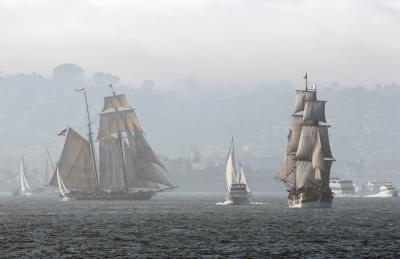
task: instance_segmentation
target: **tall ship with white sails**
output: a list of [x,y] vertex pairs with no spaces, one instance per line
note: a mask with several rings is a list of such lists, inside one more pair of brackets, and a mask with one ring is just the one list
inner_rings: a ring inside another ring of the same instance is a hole
[[148,200],[157,192],[177,187],[166,177],[166,168],[156,155],[144,137],[144,133],[134,110],[129,104],[124,94],[116,95],[113,88],[113,95],[104,98],[104,105],[100,117],[100,123],[97,138],[99,145],[99,154],[98,167],[95,152],[95,146],[92,139],[92,132],[85,88],[80,89],[84,93],[88,122],[88,140],[71,128],[66,129],[66,140],[57,167],[50,184],[56,186],[62,181],[65,191],[61,193],[64,198],[83,200]]
[[288,187],[288,199],[289,207],[298,208],[328,208],[332,207],[333,194],[329,186],[330,170],[334,159],[331,152],[329,141],[328,129],[330,126],[326,123],[325,112],[325,107],[326,101],[317,100],[317,93],[315,85],[308,86],[307,78],[307,74],[305,75],[306,85],[306,90],[296,90],[295,107],[292,117],[292,126],[289,130],[287,149],[285,153],[282,165],[277,177]]
[[226,202],[230,204],[237,205],[242,205],[249,204],[250,200],[251,192],[245,176],[245,174],[241,163],[239,163],[240,172],[237,172],[236,167],[234,147],[234,142],[232,137],[232,140],[227,160],[226,165],[226,179],[228,194],[225,198]]

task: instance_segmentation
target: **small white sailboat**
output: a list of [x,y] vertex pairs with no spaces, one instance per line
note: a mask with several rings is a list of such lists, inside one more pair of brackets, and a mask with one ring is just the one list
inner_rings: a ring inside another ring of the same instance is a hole
[[31,196],[32,194],[31,189],[29,185],[25,176],[25,169],[24,160],[22,156],[20,163],[20,180],[21,188],[19,192],[20,195]]
[[57,169],[57,181],[59,188],[60,193],[60,197],[62,197],[62,201],[66,201],[70,199],[68,195],[69,193],[69,191],[65,186],[60,175],[58,168]]
[[226,179],[228,192],[229,192],[225,199],[227,203],[235,205],[240,205],[249,204],[250,200],[250,189],[247,183],[246,176],[240,163],[240,171],[237,177],[235,162],[234,151],[234,143],[232,139],[230,150],[228,156],[226,166]]

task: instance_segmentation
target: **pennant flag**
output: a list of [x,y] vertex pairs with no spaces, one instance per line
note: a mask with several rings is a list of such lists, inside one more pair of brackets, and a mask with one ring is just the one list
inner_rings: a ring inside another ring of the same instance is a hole
[[86,88],[82,87],[78,89],[75,89],[75,91],[80,92],[84,91],[85,89]]
[[60,136],[65,136],[68,129],[69,128],[65,128],[65,129],[58,133],[57,135]]
[[315,84],[311,84],[313,85],[309,85],[307,88],[307,91],[316,91],[316,85]]

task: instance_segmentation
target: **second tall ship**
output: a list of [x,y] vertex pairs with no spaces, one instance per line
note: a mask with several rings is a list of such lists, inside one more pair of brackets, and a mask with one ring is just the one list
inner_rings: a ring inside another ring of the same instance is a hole
[[68,191],[62,192],[63,198],[81,200],[148,200],[157,192],[177,187],[166,177],[166,168],[156,155],[144,137],[142,129],[134,109],[130,106],[124,94],[116,95],[113,88],[113,95],[104,98],[104,104],[100,119],[99,131],[97,137],[99,144],[99,167],[96,159],[89,113],[87,102],[86,90],[82,88],[78,90],[84,93],[88,122],[88,140],[71,128],[65,129],[66,139],[62,153],[57,165],[57,171],[49,184],[58,186],[61,179],[64,186]]
[[308,86],[307,77],[306,73],[306,90],[296,90],[295,107],[292,117],[292,127],[289,131],[287,149],[285,153],[281,169],[278,173],[278,178],[282,180],[288,187],[288,199],[289,207],[298,208],[328,208],[332,207],[333,194],[329,186],[330,172],[331,167],[334,160],[330,148],[328,131],[329,125],[326,124],[325,111],[325,105],[326,101],[317,100],[317,93],[315,85]]

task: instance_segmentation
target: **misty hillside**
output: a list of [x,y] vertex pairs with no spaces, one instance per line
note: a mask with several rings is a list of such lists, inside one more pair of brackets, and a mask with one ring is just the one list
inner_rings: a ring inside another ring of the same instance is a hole
[[[189,159],[195,156],[204,166],[215,161],[224,162],[231,136],[234,134],[238,155],[242,161],[259,174],[265,174],[266,179],[271,180],[280,163],[286,144],[294,100],[294,90],[303,88],[304,83],[299,79],[297,86],[285,81],[240,87],[226,85],[223,87],[213,88],[208,85],[202,85],[194,79],[177,80],[167,87],[159,86],[148,80],[137,86],[120,84],[118,76],[107,73],[86,74],[79,66],[71,64],[56,66],[50,79],[36,73],[11,75],[6,74],[0,75],[0,86],[2,90],[0,140],[1,148],[0,167],[3,174],[18,171],[19,156],[23,153],[26,158],[27,167],[36,167],[37,172],[45,161],[45,149],[49,148],[54,160],[58,159],[64,140],[56,134],[69,125],[86,135],[86,118],[83,95],[73,90],[83,86],[87,89],[92,119],[97,132],[98,115],[102,107],[103,97],[112,94],[109,84],[114,84],[118,93],[125,93],[131,105],[135,107],[148,140],[158,154],[171,162],[177,159]],[[333,84],[326,86],[318,86],[319,99],[328,100],[326,111],[328,123],[332,125],[330,130],[332,151],[337,161],[333,168],[333,174],[345,177],[359,178],[378,177],[400,182],[399,172],[400,142],[400,87],[395,84],[380,86],[370,89]],[[170,170],[175,176],[177,183],[184,172],[177,174],[176,170]]]

